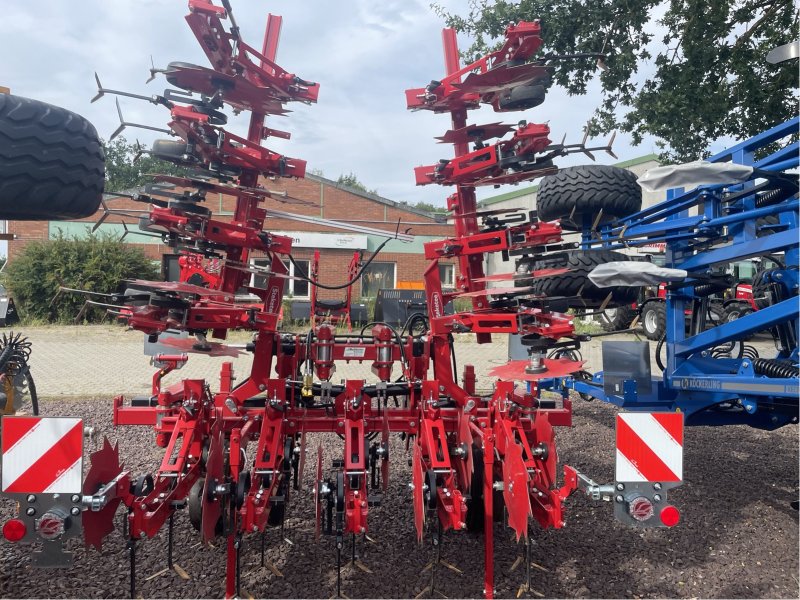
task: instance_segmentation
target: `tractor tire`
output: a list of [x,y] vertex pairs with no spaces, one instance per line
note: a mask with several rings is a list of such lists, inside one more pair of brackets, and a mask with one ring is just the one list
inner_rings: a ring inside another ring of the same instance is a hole
[[645,335],[649,340],[658,341],[665,335],[666,327],[666,310],[665,303],[660,301],[652,301],[646,303],[642,309],[640,321],[642,325]]
[[[732,302],[725,306],[722,319],[722,323],[728,323],[754,312],[751,306],[744,302]],[[742,341],[748,341],[756,334],[753,333],[741,338]]]
[[609,262],[631,260],[627,255],[614,251],[602,250],[573,250],[551,257],[533,262],[533,270],[560,268],[569,268],[569,272],[555,276],[518,281],[520,286],[529,285],[537,295],[548,297],[580,296],[580,301],[571,303],[571,307],[580,308],[599,305],[611,294],[611,300],[608,307],[629,305],[637,300],[639,287],[617,287],[599,288],[589,280],[588,275],[596,266]]
[[630,327],[637,315],[637,310],[631,305],[623,305],[615,308],[609,308],[604,311],[606,319],[601,318],[601,326],[604,331],[609,332],[624,330]]
[[543,178],[537,193],[537,204],[538,218],[544,221],[560,220],[563,229],[578,231],[582,229],[584,219],[593,221],[601,214],[599,223],[604,223],[639,212],[642,204],[642,190],[638,184],[636,175],[624,169],[603,165],[588,165],[561,169],[556,173]]
[[754,277],[752,283],[752,289],[753,299],[758,309],[766,308],[772,304],[772,293],[771,284],[769,279],[765,279],[765,275],[769,275],[778,269],[766,269],[768,270],[759,271]]
[[85,218],[94,214],[99,208],[105,183],[104,152],[95,128],[88,120],[68,110],[23,97],[0,94],[0,219],[21,220],[59,220]]

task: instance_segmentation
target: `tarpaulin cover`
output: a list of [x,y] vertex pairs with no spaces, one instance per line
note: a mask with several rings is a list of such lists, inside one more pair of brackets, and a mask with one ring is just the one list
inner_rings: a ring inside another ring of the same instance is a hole
[[745,165],[730,163],[713,163],[706,161],[696,161],[690,163],[657,167],[649,170],[637,179],[639,185],[644,189],[652,192],[674,188],[685,187],[693,188],[699,185],[714,184],[727,184],[747,181],[753,172],[753,168]]
[[664,282],[684,281],[688,275],[686,270],[661,267],[649,262],[627,261],[603,263],[594,268],[588,275],[589,279],[598,287],[657,285]]

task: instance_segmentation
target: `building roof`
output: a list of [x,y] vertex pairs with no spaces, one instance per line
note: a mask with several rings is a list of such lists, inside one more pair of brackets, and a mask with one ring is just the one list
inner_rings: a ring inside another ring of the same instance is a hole
[[325,185],[337,188],[381,204],[394,208],[412,213],[432,220],[436,222],[446,222],[446,215],[432,213],[419,209],[412,205],[391,200],[382,196],[339,183],[335,181],[319,175],[306,173],[305,178],[310,180],[317,181]]
[[[509,200],[534,193],[538,191],[539,185],[533,185],[488,198],[484,199],[479,202],[480,206],[485,206]],[[620,168],[627,168],[652,161],[659,162],[659,158],[657,154],[651,154],[643,155],[643,156],[616,163],[611,165]]]

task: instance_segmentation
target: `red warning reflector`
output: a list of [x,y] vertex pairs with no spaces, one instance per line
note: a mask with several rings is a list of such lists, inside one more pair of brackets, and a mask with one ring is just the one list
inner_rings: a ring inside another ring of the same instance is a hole
[[16,542],[24,538],[27,532],[26,524],[21,519],[11,519],[4,524],[2,528],[2,534],[4,538],[10,542]]
[[668,527],[672,527],[678,524],[680,517],[680,513],[677,508],[671,505],[666,505],[662,510],[660,514],[660,518],[663,524]]

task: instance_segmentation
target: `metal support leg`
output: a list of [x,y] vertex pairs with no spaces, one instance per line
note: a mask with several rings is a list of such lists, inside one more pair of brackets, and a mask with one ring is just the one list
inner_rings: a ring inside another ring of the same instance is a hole
[[489,599],[493,598],[494,591],[493,584],[493,474],[494,446],[491,435],[485,435],[484,440],[484,509],[485,563],[484,592],[485,598]]
[[236,536],[235,544],[236,554],[236,575],[235,573],[236,581],[235,585],[236,587],[236,597],[241,599],[241,567],[240,563],[241,553],[242,538],[241,534]]
[[171,569],[173,568],[173,539],[174,517],[174,513],[172,513],[169,518],[168,525],[168,537],[167,560],[168,568]]
[[127,547],[130,565],[130,580],[129,584],[130,588],[130,597],[131,599],[135,598],[136,586],[135,588],[136,578],[136,540],[132,538],[128,542]]
[[341,598],[341,554],[343,543],[341,536],[337,536],[336,548],[337,552],[336,560],[337,568],[336,596],[337,598]]
[[263,567],[265,566],[265,557],[266,535],[266,531],[263,531],[261,535],[261,555],[260,566]]

